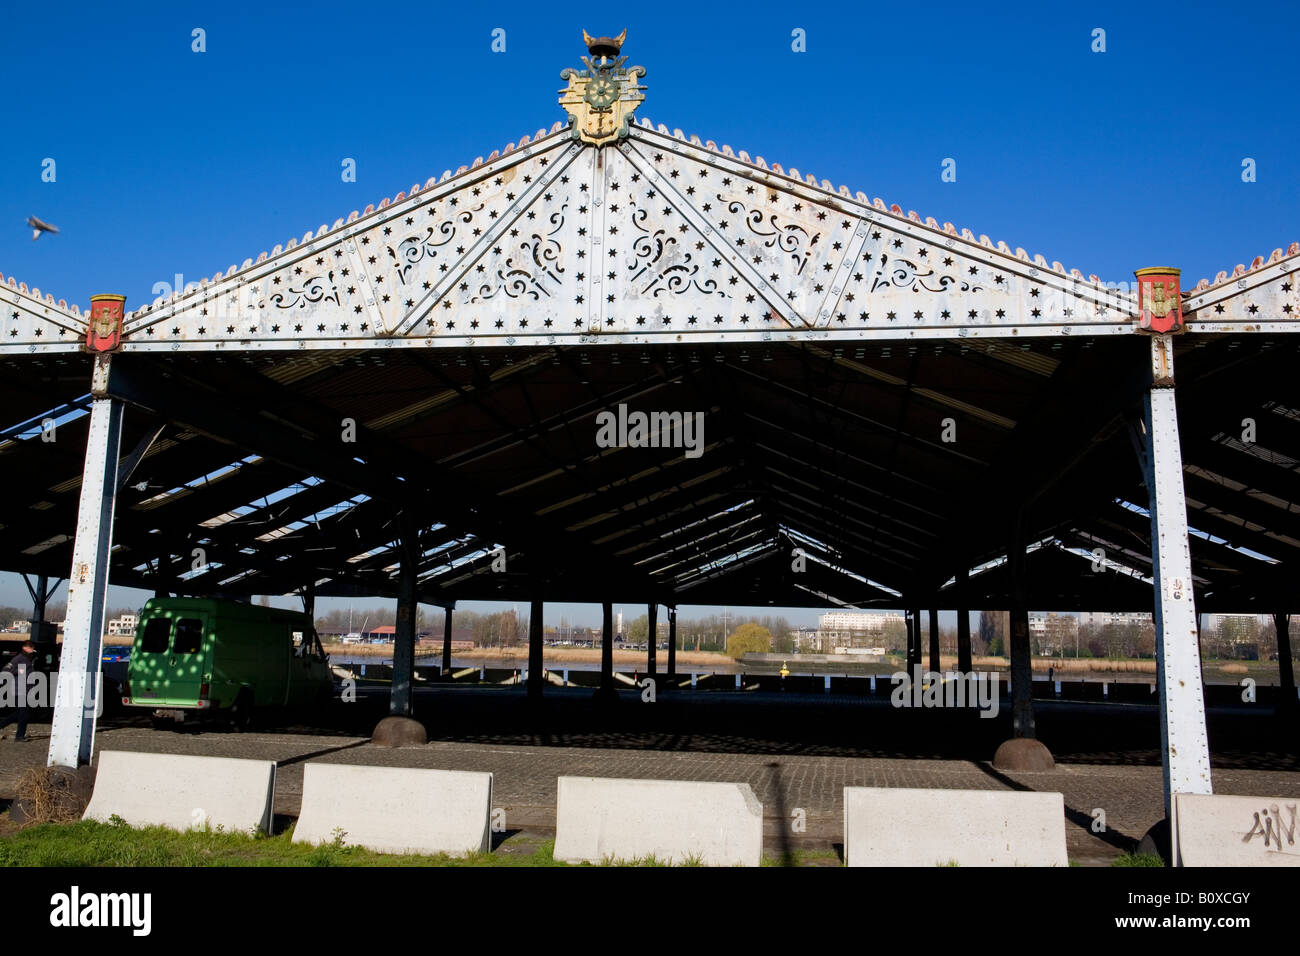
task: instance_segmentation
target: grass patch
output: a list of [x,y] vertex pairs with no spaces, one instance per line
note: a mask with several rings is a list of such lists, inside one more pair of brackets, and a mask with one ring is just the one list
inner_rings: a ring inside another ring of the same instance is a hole
[[333,842],[316,846],[292,843],[292,830],[272,837],[209,830],[180,832],[161,827],[133,828],[123,824],[81,821],[69,824],[40,824],[0,839],[0,867],[105,867],[336,866],[355,867],[378,866],[563,866],[553,858],[553,840],[541,844],[529,855],[476,853],[465,856],[378,853],[343,843],[343,834],[336,834]]
[[646,856],[628,859],[617,858],[607,855],[599,865],[609,867],[699,867],[704,865],[700,856],[692,854],[687,856],[679,862],[674,862],[671,858],[661,859],[652,853]]
[[1165,863],[1159,855],[1146,853],[1131,852],[1122,854],[1112,861],[1111,866],[1116,867],[1164,867]]
[[[0,837],[0,867],[374,867],[545,867],[570,866],[554,858],[554,839],[535,842],[524,840],[517,846],[501,847],[495,852],[477,852],[463,856],[379,853],[347,844],[347,833],[336,828],[330,841],[315,845],[292,843],[293,828],[274,836],[206,829],[182,832],[159,826],[136,828],[115,817],[111,822],[85,821],[38,824]],[[628,860],[608,856],[598,865],[618,867],[699,867],[705,865],[698,854],[676,860],[649,855]],[[795,866],[816,865],[813,861],[839,861],[833,851],[794,851],[792,861]],[[782,866],[781,857],[765,856],[764,866]]]

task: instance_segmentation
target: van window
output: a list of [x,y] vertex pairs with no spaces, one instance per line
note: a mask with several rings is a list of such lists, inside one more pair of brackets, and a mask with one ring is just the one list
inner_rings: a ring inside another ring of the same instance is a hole
[[148,620],[145,626],[141,642],[141,653],[166,653],[171,629],[171,620],[164,617],[155,617]]
[[203,630],[202,620],[197,619],[178,619],[176,623],[173,644],[174,653],[190,654],[199,652],[202,646]]

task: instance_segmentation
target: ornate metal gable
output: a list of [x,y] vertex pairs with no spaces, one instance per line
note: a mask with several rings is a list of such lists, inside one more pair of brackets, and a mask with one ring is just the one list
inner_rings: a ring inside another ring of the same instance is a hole
[[1300,317],[1300,243],[1292,243],[1285,252],[1276,248],[1266,261],[1262,256],[1253,260],[1250,266],[1237,265],[1232,273],[1220,272],[1212,283],[1203,279],[1183,304],[1188,330],[1203,332],[1255,332],[1296,331]]
[[[127,350],[320,349],[384,346],[554,345],[566,342],[802,341],[808,339],[961,338],[1133,333],[1139,322],[1134,295],[1039,257],[849,190],[659,126],[629,121],[643,98],[642,70],[619,54],[627,31],[614,38],[586,38],[585,70],[565,70],[561,103],[570,118],[472,164],[341,220],[126,316],[120,338],[99,336],[92,345]],[[1182,302],[1187,331],[1289,328],[1300,310],[1294,279],[1300,246],[1205,283]],[[87,347],[87,318],[10,282],[0,293],[9,305],[0,350],[71,350]]]
[[78,306],[69,307],[63,299],[57,302],[48,294],[42,298],[39,289],[29,290],[25,283],[17,283],[12,277],[7,280],[0,274],[0,353],[73,352],[82,348],[86,337],[87,317],[82,314]]
[[1132,327],[1132,298],[1081,275],[919,218],[764,165],[642,124],[612,147],[594,148],[556,130],[488,162],[295,243],[214,282],[132,314],[126,322],[125,349],[189,349],[227,343],[242,348],[338,347],[377,339],[392,345],[553,344],[568,341],[642,342],[672,340],[940,337],[1126,332]]
[[[341,220],[127,316],[118,348],[130,350],[284,349],[673,342],[842,340],[1128,334],[1138,325],[1134,295],[1019,250],[830,184],[661,126],[627,122],[643,97],[637,79],[645,74],[619,54],[624,36],[588,38],[587,70],[564,72],[569,84],[560,98],[571,119],[488,158]],[[1212,320],[1247,325],[1254,305],[1274,321],[1293,319],[1292,258],[1242,278],[1242,290],[1199,287],[1182,309],[1190,332]],[[1266,285],[1263,302],[1228,302],[1229,293]],[[84,339],[85,321],[63,317],[69,348]]]

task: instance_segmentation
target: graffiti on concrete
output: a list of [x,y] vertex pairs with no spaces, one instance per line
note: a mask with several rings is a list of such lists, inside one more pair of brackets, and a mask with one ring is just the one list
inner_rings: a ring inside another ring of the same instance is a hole
[[1276,852],[1283,852],[1283,837],[1288,847],[1294,847],[1296,842],[1297,816],[1297,804],[1286,805],[1289,817],[1284,817],[1277,804],[1273,804],[1269,807],[1254,813],[1253,827],[1242,839],[1242,843],[1251,843],[1256,837],[1262,837],[1264,850],[1272,849]]

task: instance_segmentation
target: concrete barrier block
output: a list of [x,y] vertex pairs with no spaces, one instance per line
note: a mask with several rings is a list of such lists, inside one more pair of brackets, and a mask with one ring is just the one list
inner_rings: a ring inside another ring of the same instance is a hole
[[1183,866],[1300,866],[1300,798],[1175,794],[1175,816],[1178,834],[1179,855]]
[[254,829],[270,831],[276,765],[273,761],[117,751],[99,752],[94,791],[83,818],[108,822],[114,814],[133,826],[161,825],[179,830],[219,826],[228,832],[248,832]]
[[848,787],[844,788],[844,853],[847,866],[935,866],[955,863],[960,866],[1067,866],[1063,796],[1059,793],[970,790]]
[[555,858],[566,861],[600,863],[607,859],[630,860],[651,856],[677,865],[695,857],[706,865],[731,866],[761,866],[762,844],[762,807],[748,784],[739,783],[576,777],[558,778]]
[[334,841],[337,830],[342,832],[342,843],[381,852],[461,855],[490,849],[490,824],[493,777],[492,773],[333,764],[310,762],[305,765],[301,811],[294,833],[293,842],[317,843]]

